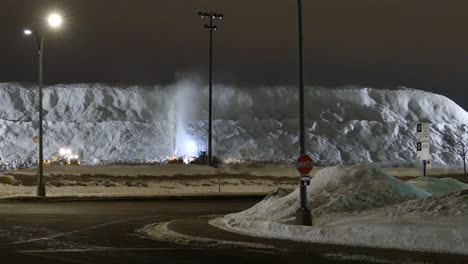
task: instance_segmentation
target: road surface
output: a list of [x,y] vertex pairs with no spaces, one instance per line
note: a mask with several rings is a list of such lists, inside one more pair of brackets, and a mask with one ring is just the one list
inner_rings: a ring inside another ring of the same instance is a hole
[[[273,249],[259,249],[229,246],[220,247],[196,244],[190,245],[182,245],[169,242],[155,241],[136,232],[146,224],[172,221],[181,223],[187,219],[200,219],[244,210],[258,201],[252,200],[202,200],[196,201],[180,200],[178,201],[98,201],[76,202],[30,202],[0,203],[0,248],[2,263],[80,263],[84,264],[97,263],[246,263],[373,263],[369,262],[331,259],[311,251],[299,253],[283,252]],[[190,226],[181,226],[188,233],[197,234],[197,230],[191,230]]]

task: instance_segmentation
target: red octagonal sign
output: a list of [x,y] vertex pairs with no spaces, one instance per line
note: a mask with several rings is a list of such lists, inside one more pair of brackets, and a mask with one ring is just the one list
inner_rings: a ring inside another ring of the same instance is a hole
[[297,169],[301,175],[309,174],[313,168],[313,164],[312,160],[308,155],[304,154],[302,154],[297,160],[297,165],[296,163]]

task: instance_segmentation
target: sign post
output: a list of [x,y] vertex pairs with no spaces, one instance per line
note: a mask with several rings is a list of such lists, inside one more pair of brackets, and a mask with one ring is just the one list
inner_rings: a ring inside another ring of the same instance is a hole
[[417,158],[418,160],[422,160],[423,164],[423,176],[426,176],[426,170],[428,161],[430,161],[430,123],[417,123],[416,127],[416,131],[417,143],[416,142]]
[[312,216],[310,211],[307,205],[307,186],[310,185],[310,178],[309,174],[313,168],[313,163],[311,158],[307,154],[302,154],[297,160],[296,166],[300,174],[300,207],[296,214],[296,224],[300,225],[304,225],[311,226],[312,224]]

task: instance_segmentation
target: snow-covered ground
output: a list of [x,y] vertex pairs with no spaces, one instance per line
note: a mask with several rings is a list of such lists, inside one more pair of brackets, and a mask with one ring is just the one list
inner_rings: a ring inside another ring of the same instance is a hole
[[[56,85],[46,88],[44,98],[45,124],[45,157],[49,158],[62,147],[68,147],[78,152],[86,164],[97,164],[107,161],[158,161],[174,154],[183,155],[195,155],[206,148],[207,114],[207,87],[196,80],[182,80],[174,84],[166,86],[115,86],[100,84],[82,84]],[[454,136],[458,131],[467,132],[468,113],[449,99],[440,95],[402,87],[390,90],[351,86],[332,89],[317,87],[306,87],[306,137],[308,149],[318,165],[364,163],[382,166],[411,166],[416,163],[415,150],[415,123],[422,121],[431,122],[432,143],[431,150],[433,163],[437,166],[461,166],[461,159],[455,155],[444,151],[444,135]],[[286,162],[292,163],[298,152],[297,88],[293,87],[239,87],[216,85],[214,89],[214,154],[227,162],[255,160]],[[14,161],[34,160],[37,155],[37,145],[31,141],[37,130],[37,90],[35,86],[12,83],[0,83],[0,161],[8,164]]]
[[[169,164],[171,165],[150,166],[45,166],[45,178],[48,196],[107,196],[111,195],[126,196],[140,196],[174,194],[191,194],[218,193],[220,183],[222,193],[268,193],[278,188],[293,188],[297,183],[295,169],[289,165],[276,165],[272,166],[258,165],[234,165],[218,168],[196,165],[183,165]],[[23,169],[0,173],[0,196],[36,195],[36,169]]]
[[316,174],[308,188],[308,204],[313,216],[313,227],[293,225],[295,212],[298,206],[299,193],[297,189],[290,194],[280,191],[270,196],[251,208],[239,213],[227,215],[223,218],[212,220],[212,224],[225,229],[250,235],[293,240],[383,247],[460,253],[468,255],[468,185],[449,179],[438,180],[422,177],[406,182],[401,181],[379,170],[357,165],[347,167],[339,166],[322,169]]
[[[139,176],[143,175],[152,176],[197,175],[239,174],[242,174],[255,176],[298,177],[299,173],[293,164],[261,164],[253,163],[251,164],[229,164],[216,168],[200,165],[184,165],[180,164],[158,165],[99,165],[89,166],[85,165],[79,166],[44,166],[44,173],[47,175],[97,175],[120,176]],[[405,178],[422,176],[422,168],[406,167],[381,167],[380,170],[392,176]],[[463,174],[463,170],[446,168],[427,168],[427,175],[432,175]],[[21,169],[5,172],[2,174],[27,175],[37,175],[36,168],[28,168],[26,169]],[[315,166],[311,174],[313,176],[324,167]]]
[[[269,193],[278,188],[293,189],[297,186],[298,173],[293,165],[263,164],[241,164],[227,165],[217,168],[198,165],[184,165],[171,164],[167,165],[137,166],[112,165],[80,166],[44,166],[45,178],[49,195],[148,195],[209,193],[218,192],[218,182],[221,181],[221,192],[226,193]],[[23,195],[35,195],[36,177],[37,171],[33,167],[0,173],[0,196]],[[415,178],[422,172],[411,168],[382,168],[381,170],[390,174],[394,173],[405,180]],[[444,174],[460,175],[460,170],[433,169],[428,170],[428,175],[437,175],[442,178]],[[424,181],[416,180],[413,185],[424,185],[428,188],[435,188],[426,181],[437,181],[431,177]],[[449,179],[444,179],[440,182],[446,182],[449,188],[459,182]],[[313,176],[325,167],[318,167],[313,170]]]
[[[279,177],[283,176],[288,177],[299,176],[296,168],[292,165],[280,165],[248,164],[230,165],[217,168],[201,165],[192,164],[188,165],[180,164],[168,164],[166,165],[140,165],[136,166],[122,165],[70,166],[44,166],[44,171],[45,175],[92,175],[123,176],[173,176],[182,175],[186,176],[207,175],[217,175],[221,174],[232,175],[236,175],[241,174],[255,176],[268,176]],[[28,168],[5,172],[5,174],[26,175],[37,175],[36,168]],[[436,173],[441,172],[450,173],[450,171],[440,169],[433,172]]]

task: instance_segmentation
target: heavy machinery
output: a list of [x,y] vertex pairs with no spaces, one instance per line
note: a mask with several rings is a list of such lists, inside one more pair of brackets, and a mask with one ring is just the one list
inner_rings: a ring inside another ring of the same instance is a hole
[[78,155],[77,154],[73,154],[71,150],[69,149],[60,149],[58,153],[58,155],[54,155],[51,160],[44,160],[43,164],[46,165],[80,165],[81,163]]

